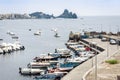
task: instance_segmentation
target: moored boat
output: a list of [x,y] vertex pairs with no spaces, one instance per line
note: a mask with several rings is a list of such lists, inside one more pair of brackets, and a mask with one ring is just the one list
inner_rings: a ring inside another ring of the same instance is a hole
[[3,54],[4,53],[2,49],[0,47],[0,54]]
[[72,55],[70,53],[71,51],[67,49],[62,48],[64,49],[59,48],[57,49],[55,49],[55,53],[59,53],[63,59],[64,58],[71,57]]
[[19,73],[23,75],[33,75],[40,74],[45,71],[43,70],[38,69],[26,68],[19,68]]
[[51,65],[50,64],[50,63],[45,62],[41,63],[43,62],[30,62],[27,66],[30,68],[45,68]]
[[41,30],[39,30],[35,32],[34,35],[40,35],[41,34]]
[[57,60],[58,58],[59,57],[54,57],[49,54],[47,55],[40,55],[39,57],[35,57],[34,60],[36,60],[36,62],[48,61],[53,60]]
[[39,76],[34,77],[34,80],[59,80],[65,75],[62,73],[46,73],[48,74],[43,74]]

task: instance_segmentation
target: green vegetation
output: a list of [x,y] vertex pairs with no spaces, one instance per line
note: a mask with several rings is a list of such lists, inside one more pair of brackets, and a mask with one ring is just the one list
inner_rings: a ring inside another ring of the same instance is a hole
[[104,62],[111,64],[117,64],[119,62],[117,60],[113,59],[109,60],[107,60]]

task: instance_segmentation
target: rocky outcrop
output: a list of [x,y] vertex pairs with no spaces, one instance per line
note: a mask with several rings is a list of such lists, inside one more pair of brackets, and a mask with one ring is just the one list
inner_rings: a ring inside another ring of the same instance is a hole
[[77,17],[76,13],[69,12],[66,8],[63,13],[59,16],[56,18],[71,18],[76,19]]
[[52,15],[46,14],[42,12],[35,12],[28,15],[32,16],[30,17],[33,18],[41,19],[44,18],[42,19],[46,18],[44,19],[56,18]]

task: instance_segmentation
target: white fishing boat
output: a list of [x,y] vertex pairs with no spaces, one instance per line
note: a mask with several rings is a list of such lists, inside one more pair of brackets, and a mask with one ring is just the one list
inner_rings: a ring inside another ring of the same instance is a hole
[[73,58],[71,59],[67,59],[66,62],[74,63],[78,63],[79,64],[83,62],[84,61],[79,58]]
[[95,55],[94,52],[90,51],[81,51],[83,52],[79,52],[79,56],[84,57],[89,57],[90,58],[94,56]]
[[47,55],[41,55],[40,57],[36,57],[34,58],[34,62],[40,62],[45,63],[56,64],[60,61],[57,60],[58,57],[54,57],[50,55],[50,53]]
[[12,39],[18,39],[20,37],[16,36],[12,36]]
[[1,44],[3,52],[6,53],[10,53],[12,51],[12,47],[10,46],[6,43],[3,43]]
[[24,50],[26,48],[22,45],[21,44],[19,41],[15,41],[12,46],[13,46],[13,49],[16,50]]
[[51,31],[52,31],[56,34],[53,36],[57,37],[61,37],[60,36],[58,33],[58,29],[56,28],[52,28]]
[[40,73],[44,72],[44,70],[38,69],[26,68],[19,68],[19,73],[23,75],[31,75],[42,74]]
[[55,57],[51,56],[48,52],[48,55],[41,55],[38,57],[36,57],[33,59],[37,61],[35,62],[39,62],[40,60],[40,62],[45,61],[57,60],[57,57]]
[[49,55],[53,57],[60,58],[61,56],[61,54],[57,53],[49,53]]
[[16,34],[10,31],[7,31],[7,34],[11,35],[15,35]]
[[68,72],[72,70],[74,68],[72,67],[62,67],[64,68],[61,67],[59,68],[58,68],[60,72]]
[[4,53],[1,47],[0,49],[0,54],[3,54]]
[[59,53],[61,56],[62,57],[71,57],[71,53],[70,55],[71,51],[65,48],[57,48],[56,50],[55,48],[55,53]]
[[61,36],[57,33],[59,32],[55,32],[55,36],[54,34],[55,37],[59,37]]
[[39,30],[35,32],[34,35],[40,35],[41,34],[41,30]]

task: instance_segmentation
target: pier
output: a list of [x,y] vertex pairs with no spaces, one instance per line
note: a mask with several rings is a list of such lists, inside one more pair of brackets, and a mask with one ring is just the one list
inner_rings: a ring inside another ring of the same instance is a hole
[[[91,39],[85,39],[83,40],[89,43],[96,42],[97,44],[97,46],[101,47],[105,50],[104,51],[100,51],[100,54],[97,55],[97,63],[99,64],[109,57],[110,56],[116,53],[117,51],[118,53],[119,47],[118,45],[113,45],[109,44],[109,42],[108,41],[104,42],[101,41],[101,39],[95,38]],[[92,58],[81,64],[75,68],[60,80],[82,80],[83,76],[88,73],[86,73],[86,72],[91,69],[95,66],[95,57]],[[115,38],[113,39],[117,39],[119,38]],[[87,43],[82,42],[85,44]]]

